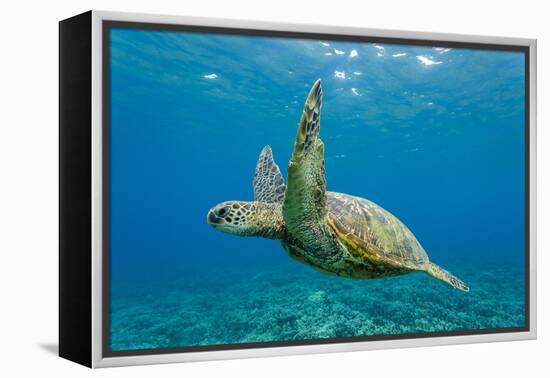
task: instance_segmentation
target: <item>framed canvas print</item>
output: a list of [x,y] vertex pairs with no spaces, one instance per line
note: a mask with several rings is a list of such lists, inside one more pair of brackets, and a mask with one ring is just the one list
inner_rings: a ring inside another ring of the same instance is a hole
[[95,367],[525,339],[536,338],[535,188],[536,40],[382,30],[90,11],[60,22],[60,355],[86,366]]

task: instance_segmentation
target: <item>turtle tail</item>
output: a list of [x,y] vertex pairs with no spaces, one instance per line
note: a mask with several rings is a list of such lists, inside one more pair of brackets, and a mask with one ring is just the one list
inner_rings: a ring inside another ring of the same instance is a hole
[[445,282],[454,287],[462,291],[466,292],[470,291],[468,285],[447,271],[435,264],[429,262],[426,272],[433,277],[440,280]]

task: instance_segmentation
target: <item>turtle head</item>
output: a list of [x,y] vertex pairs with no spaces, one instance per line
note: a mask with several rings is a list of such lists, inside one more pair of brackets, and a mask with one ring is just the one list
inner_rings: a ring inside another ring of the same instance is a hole
[[259,236],[277,239],[282,238],[282,233],[284,226],[284,222],[282,219],[282,211],[280,206],[276,206],[259,202],[227,201],[215,206],[208,211],[207,218],[207,223],[220,231],[227,233],[243,236]]
[[254,222],[253,221],[255,209],[254,205],[250,203],[237,201],[226,201],[215,206],[208,212],[207,219],[207,223],[221,231],[233,234],[241,234],[245,233],[250,229]]

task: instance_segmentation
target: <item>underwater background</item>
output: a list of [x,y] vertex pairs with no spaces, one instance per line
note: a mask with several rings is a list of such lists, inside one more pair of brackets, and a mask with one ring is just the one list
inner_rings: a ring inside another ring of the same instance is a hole
[[[225,344],[489,329],[525,326],[525,320],[524,54],[519,52],[355,42],[126,29],[116,27],[110,30],[110,246],[109,344],[112,351]],[[306,95],[317,78],[322,79],[324,93],[320,135],[325,144],[327,190],[368,198],[391,212],[409,227],[433,261],[469,284],[470,292],[466,294],[422,273],[371,280],[357,280],[325,275],[288,257],[278,241],[223,234],[205,223],[208,209],[225,200],[253,200],[252,181],[257,157],[264,145],[270,145],[284,177]]]

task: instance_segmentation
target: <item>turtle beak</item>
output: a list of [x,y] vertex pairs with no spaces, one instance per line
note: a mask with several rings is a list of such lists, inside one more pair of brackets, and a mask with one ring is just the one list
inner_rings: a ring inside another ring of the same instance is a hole
[[208,213],[207,218],[207,223],[211,225],[216,225],[221,223],[223,218],[217,217],[211,209]]

